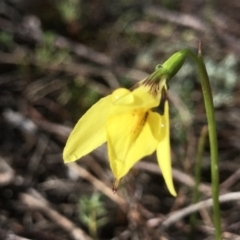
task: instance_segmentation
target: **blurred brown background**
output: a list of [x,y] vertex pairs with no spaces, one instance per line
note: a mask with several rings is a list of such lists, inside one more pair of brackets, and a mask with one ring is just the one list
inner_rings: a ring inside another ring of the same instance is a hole
[[[197,145],[201,131],[206,125],[206,118],[200,84],[197,75],[196,67],[192,61],[186,61],[183,67],[170,83],[171,123],[171,137],[174,181],[178,194],[177,198],[173,198],[167,190],[156,161],[155,154],[146,158],[135,167],[122,182],[118,194],[113,194],[111,189],[113,178],[109,168],[106,147],[101,147],[75,164],[63,165],[62,150],[73,125],[91,105],[120,86],[128,88],[154,71],[155,66],[162,63],[174,52],[187,48],[197,52],[198,40],[202,41],[203,53],[213,89],[216,112],[219,144],[220,192],[224,194],[239,191],[240,154],[239,67],[240,43],[240,2],[236,0],[227,1],[201,0],[190,1],[166,0],[157,1],[129,0],[115,1],[101,0],[0,0],[0,239],[73,240],[93,239],[132,240],[153,239],[193,240],[212,239],[214,230],[211,207],[198,209],[194,225],[190,214],[167,223],[169,215],[178,210],[183,210],[193,204],[194,171]],[[230,201],[221,204],[221,213],[224,239],[240,239],[240,211],[239,200]],[[211,185],[209,147],[207,142],[201,166],[200,202],[211,197]]]

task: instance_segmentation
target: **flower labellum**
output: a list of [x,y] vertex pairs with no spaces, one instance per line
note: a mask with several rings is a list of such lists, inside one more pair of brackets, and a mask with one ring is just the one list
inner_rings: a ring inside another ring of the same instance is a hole
[[[167,89],[166,81],[169,79],[165,73],[163,68],[159,68],[147,78],[141,81],[131,90],[123,88],[116,89],[112,94],[101,99],[95,104],[83,115],[75,126],[68,139],[63,154],[64,163],[72,162],[80,158],[106,142],[108,147],[108,155],[111,169],[115,177],[115,181],[113,189],[116,191],[121,178],[125,176],[135,163],[144,157],[150,155],[156,150],[158,162],[167,186],[171,194],[177,196],[173,185],[171,164],[170,147],[169,120],[169,107],[166,93]],[[154,112],[152,109],[160,106],[161,113]]]

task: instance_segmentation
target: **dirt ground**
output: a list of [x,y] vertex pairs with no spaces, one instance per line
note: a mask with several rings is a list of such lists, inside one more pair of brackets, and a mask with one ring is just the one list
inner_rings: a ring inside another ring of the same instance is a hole
[[182,69],[169,83],[169,95],[171,112],[171,147],[174,183],[178,194],[176,198],[171,196],[166,187],[154,154],[145,158],[136,165],[122,181],[117,193],[112,192],[113,175],[110,171],[106,146],[102,146],[78,161],[70,164],[63,164],[62,152],[72,127],[86,111],[90,107],[102,97],[107,95],[120,86],[128,88],[154,71],[156,65],[162,63],[175,52],[185,48],[196,52],[201,39],[203,54],[213,90],[219,148],[219,162],[221,221],[223,233],[223,239],[240,240],[240,126],[240,86],[239,82],[240,28],[240,1],[236,0],[227,1],[203,0],[189,1],[166,0],[156,1],[64,0],[0,0],[0,240],[88,240],[92,239],[133,240],[214,240],[214,230],[211,191],[210,147],[207,140],[201,163],[201,179],[198,189],[199,197],[197,205],[194,204],[193,195],[196,179],[195,171],[198,142],[207,125],[201,88],[195,65],[191,60],[186,61]]

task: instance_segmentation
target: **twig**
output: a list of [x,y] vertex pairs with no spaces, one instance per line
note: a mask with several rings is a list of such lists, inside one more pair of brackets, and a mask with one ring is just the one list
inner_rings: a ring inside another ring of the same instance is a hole
[[30,119],[24,116],[20,113],[12,110],[10,109],[5,109],[3,113],[3,118],[8,122],[15,127],[20,129],[22,131],[26,133],[33,134],[35,134],[37,131],[37,127],[34,122]]
[[31,239],[18,236],[19,235],[15,235],[12,231],[7,231],[0,228],[0,239],[9,240],[31,240]]
[[15,173],[11,166],[7,163],[7,161],[0,156],[0,186],[4,186],[7,185],[13,181],[15,176]]
[[34,121],[38,127],[47,132],[53,134],[58,135],[60,139],[65,142],[67,137],[68,137],[72,129],[70,127],[62,125],[63,124],[53,123],[51,122],[46,120],[38,119],[34,119]]
[[228,189],[232,186],[238,181],[239,181],[240,177],[240,169],[239,169],[235,172],[221,184],[221,187]]
[[36,148],[33,154],[29,160],[27,170],[28,168],[28,174],[25,178],[25,184],[27,185],[31,183],[32,179],[38,168],[41,161],[43,155],[46,150],[49,143],[49,137],[44,135],[45,134],[39,134],[37,143]]
[[102,182],[96,178],[85,169],[83,168],[79,165],[73,162],[68,164],[67,165],[71,171],[77,172],[81,178],[83,178],[91,183],[95,188],[99,190],[108,197],[119,205],[124,212],[128,211],[127,210],[127,202],[122,198],[118,195],[113,193],[112,189]]
[[[167,218],[167,219],[162,222],[162,224],[161,228],[167,228],[171,225],[183,218],[192,213],[200,210],[204,208],[211,207],[213,204],[213,198],[206,200],[200,202],[196,204],[191,205],[185,208],[170,214]],[[240,200],[240,192],[231,192],[233,193],[229,193],[219,196],[219,202],[221,203],[225,202],[234,201]]]
[[186,27],[190,27],[194,29],[199,31],[204,32],[208,31],[208,29],[204,23],[199,19],[191,15],[180,13],[172,11],[169,11],[165,9],[159,8],[152,6],[149,7],[145,9],[146,14],[154,16],[165,21],[167,21],[181,25]]
[[71,41],[68,39],[64,37],[59,35],[56,40],[55,42],[55,46],[61,49],[61,48],[66,49],[71,49],[74,53],[80,57],[84,57],[98,64],[108,66],[111,64],[111,58],[104,54],[96,51],[82,44],[75,42]]
[[47,200],[42,197],[38,199],[30,195],[31,194],[22,193],[20,196],[21,201],[31,209],[34,210],[38,210],[40,211],[50,218],[50,219],[68,232],[73,240],[91,240],[91,238],[81,229],[75,225],[68,219],[63,216],[55,210],[50,207],[47,202]]
[[[192,177],[176,169],[174,169],[172,170],[173,178],[177,181],[186,185],[189,187],[194,187],[196,183]],[[140,162],[136,165],[135,166],[136,168],[158,174],[162,174],[157,164],[145,162],[141,161],[143,162]],[[205,184],[200,184],[198,190],[202,192],[204,194],[209,196],[211,193],[211,187]]]

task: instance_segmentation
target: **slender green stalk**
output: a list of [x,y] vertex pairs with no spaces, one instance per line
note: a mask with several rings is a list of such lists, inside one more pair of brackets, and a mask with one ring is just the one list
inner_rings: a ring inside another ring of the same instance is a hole
[[[200,197],[200,193],[198,189],[200,184],[201,178],[201,173],[202,159],[204,150],[206,143],[207,136],[208,130],[207,126],[204,126],[202,129],[198,143],[196,158],[194,171],[195,183],[196,183],[194,187],[193,194],[192,202],[193,204],[198,202]],[[190,239],[194,239],[195,235],[194,234],[194,230],[196,222],[196,213],[193,213],[191,216],[190,220],[191,230]]]
[[209,136],[211,156],[211,176],[212,184],[213,206],[213,216],[216,233],[215,231],[215,240],[222,240],[221,233],[221,224],[220,213],[219,198],[218,200],[219,194],[219,182],[218,159],[218,146],[216,128],[216,124],[214,108],[213,101],[212,93],[210,83],[204,62],[201,53],[201,49],[199,49],[199,54],[197,57],[192,51],[185,49],[187,50],[182,50],[185,54],[193,59],[197,65],[198,69],[198,72],[201,83],[204,100],[207,118],[208,122]]
[[212,184],[213,206],[213,216],[215,228],[215,240],[221,240],[221,222],[220,218],[219,195],[219,183],[218,160],[218,146],[216,130],[216,124],[212,93],[210,83],[204,62],[201,53],[201,46],[199,43],[199,51],[198,56],[194,53],[187,49],[182,50],[174,54],[166,61],[153,73],[152,78],[167,77],[168,81],[177,73],[184,63],[187,56],[193,59],[197,65],[198,71],[199,76],[202,88],[203,95],[207,118],[208,124],[209,133],[209,137],[211,156],[211,178]]

